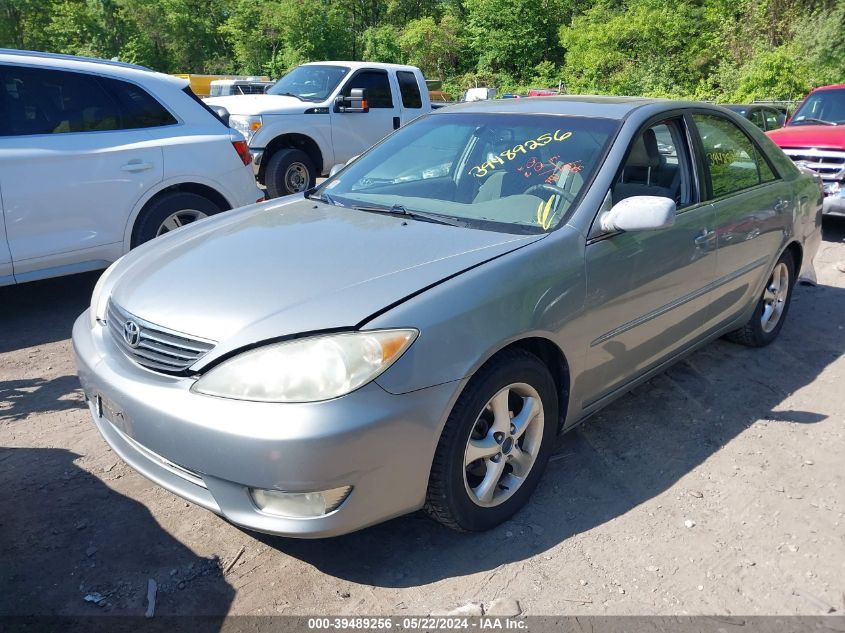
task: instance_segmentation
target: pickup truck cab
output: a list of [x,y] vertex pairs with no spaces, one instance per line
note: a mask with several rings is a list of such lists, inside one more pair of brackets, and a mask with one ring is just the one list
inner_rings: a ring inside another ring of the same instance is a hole
[[797,165],[815,171],[822,179],[824,191],[823,214],[845,216],[845,84],[820,87],[814,90],[805,98],[785,127],[766,133]]
[[346,162],[406,123],[432,110],[422,71],[413,66],[364,62],[347,62],[327,61],[300,65],[284,76],[264,94],[233,96],[209,99],[205,102],[213,106],[222,106],[229,113],[229,125],[244,134],[253,156],[253,166],[258,182],[266,186],[270,198],[301,192],[314,186],[319,175],[327,175],[333,165]]

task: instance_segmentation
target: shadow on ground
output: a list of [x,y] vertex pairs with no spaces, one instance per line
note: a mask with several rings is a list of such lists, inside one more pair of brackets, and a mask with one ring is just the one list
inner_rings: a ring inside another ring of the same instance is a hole
[[0,288],[0,354],[69,338],[74,320],[89,306],[93,288],[102,271],[97,271]]
[[[148,577],[159,583],[155,615],[208,613],[225,615],[234,597],[234,590],[221,575],[217,560],[199,557],[164,531],[143,505],[110,489],[101,480],[74,464],[79,455],[63,449],[20,449],[0,448],[0,578],[0,616],[21,615],[144,615]],[[103,605],[85,601],[96,593],[103,597]]]

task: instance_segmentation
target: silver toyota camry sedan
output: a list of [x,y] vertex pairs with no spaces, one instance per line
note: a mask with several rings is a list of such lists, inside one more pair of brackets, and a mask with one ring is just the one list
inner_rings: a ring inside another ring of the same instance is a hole
[[479,531],[500,524],[526,503],[541,478],[557,435],[697,347],[723,335],[750,347],[770,344],[784,325],[795,280],[813,280],[812,260],[820,242],[821,190],[812,176],[805,175],[751,123],[723,109],[698,103],[627,98],[565,97],[477,102],[440,110],[395,132],[313,190],[197,222],[133,250],[105,272],[95,288],[90,309],[75,322],[73,339],[79,374],[95,422],[106,441],[126,462],[159,485],[244,527],[299,538],[337,535],[423,508],[436,520],[456,530]]

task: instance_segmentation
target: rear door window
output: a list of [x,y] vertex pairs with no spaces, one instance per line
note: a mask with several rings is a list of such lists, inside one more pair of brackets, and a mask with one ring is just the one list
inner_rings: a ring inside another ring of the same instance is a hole
[[732,122],[719,116],[699,114],[692,114],[703,147],[705,163],[708,168],[713,198],[717,198],[744,190],[774,179],[774,174],[749,137]]
[[130,83],[83,73],[19,66],[0,66],[0,133],[7,136],[33,135],[108,131],[149,127],[177,123],[172,115],[142,89]]
[[403,108],[417,109],[422,107],[422,101],[418,83],[414,73],[407,71],[398,71],[397,76],[402,100]]
[[364,88],[366,92],[369,108],[392,108],[393,106],[391,89],[386,71],[366,70],[358,73],[347,82],[341,94],[349,98],[352,88]]

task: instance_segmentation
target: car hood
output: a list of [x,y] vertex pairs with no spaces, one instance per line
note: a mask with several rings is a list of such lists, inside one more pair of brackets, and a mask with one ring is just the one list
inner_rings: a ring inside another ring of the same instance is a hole
[[821,149],[845,149],[845,125],[834,126],[824,125],[795,125],[785,127],[767,132],[768,136],[781,148],[800,148],[809,147]]
[[232,115],[294,114],[301,114],[310,107],[314,107],[314,103],[302,101],[294,97],[276,95],[260,94],[258,95],[237,95],[211,98],[204,100],[207,105],[223,106]]
[[293,334],[356,327],[381,311],[451,276],[544,237],[540,235],[517,235],[442,225],[332,206],[304,199],[299,195],[222,214],[159,238],[130,253],[116,268],[110,298],[125,310],[149,322],[189,335],[221,342],[203,363],[244,345]]

